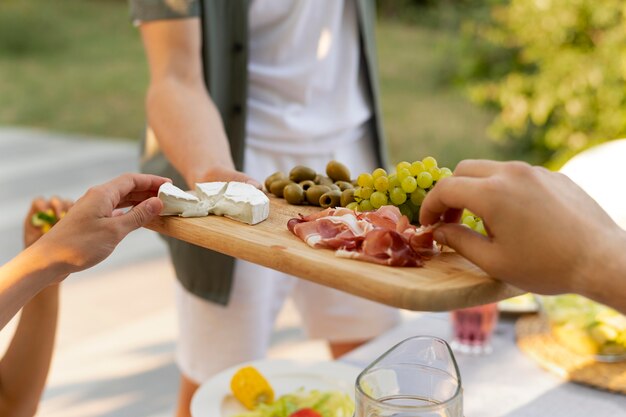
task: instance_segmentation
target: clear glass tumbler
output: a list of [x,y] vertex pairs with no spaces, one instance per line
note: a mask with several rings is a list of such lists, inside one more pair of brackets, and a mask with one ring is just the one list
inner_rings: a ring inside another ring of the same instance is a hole
[[485,305],[456,310],[451,313],[452,319],[453,337],[452,348],[456,352],[475,355],[488,354],[492,352],[491,338],[498,321],[498,309],[495,303]]
[[460,374],[452,351],[444,340],[438,338],[421,336],[408,339],[395,346],[367,367],[359,376],[356,383],[356,408],[355,417],[462,417],[463,413],[462,387]]

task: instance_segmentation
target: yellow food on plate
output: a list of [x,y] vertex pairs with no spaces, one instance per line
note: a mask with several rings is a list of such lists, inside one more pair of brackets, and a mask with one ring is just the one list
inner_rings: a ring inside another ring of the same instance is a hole
[[262,374],[258,370],[251,366],[247,366],[238,370],[234,375],[231,381],[231,389],[234,395],[247,409],[252,410],[256,408],[259,404],[274,402],[274,392],[272,387]]

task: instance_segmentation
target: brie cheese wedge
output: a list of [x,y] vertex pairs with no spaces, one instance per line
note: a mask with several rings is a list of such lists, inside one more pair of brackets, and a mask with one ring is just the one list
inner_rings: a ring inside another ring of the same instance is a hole
[[269,215],[269,198],[261,191],[255,187],[249,184],[240,182],[229,182],[223,193],[216,203],[210,210],[210,214],[222,215],[229,218],[253,225],[265,220]]
[[185,217],[198,217],[210,214],[221,215],[239,221],[253,225],[265,220],[269,215],[269,198],[261,191],[249,184],[238,182],[209,182],[207,183],[196,183],[194,191],[186,192],[169,183],[165,183],[160,187],[158,195],[165,205],[160,215],[179,215]]
[[209,182],[205,183],[195,183],[195,194],[202,200],[207,201],[209,210],[213,208],[222,197],[227,186],[228,182]]
[[164,207],[160,214],[163,215],[179,215],[183,217],[198,217],[208,215],[208,203],[202,201],[197,197],[180,189],[171,183],[167,182],[160,186],[158,193],[158,197],[163,203]]

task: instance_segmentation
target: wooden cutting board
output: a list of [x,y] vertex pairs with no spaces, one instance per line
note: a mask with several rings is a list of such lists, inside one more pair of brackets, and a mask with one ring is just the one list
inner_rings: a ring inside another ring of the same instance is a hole
[[270,197],[270,217],[257,225],[252,226],[218,216],[194,218],[184,218],[172,216],[160,217],[146,227],[152,230],[209,249],[297,276],[330,287],[392,306],[417,311],[443,311],[493,302],[524,293],[518,289],[491,278],[476,266],[454,252],[445,252],[428,261],[423,268],[391,267],[336,257],[333,251],[325,249],[313,249],[300,240],[287,229],[287,221],[300,213],[305,215],[320,209],[315,207],[287,205],[284,200]]

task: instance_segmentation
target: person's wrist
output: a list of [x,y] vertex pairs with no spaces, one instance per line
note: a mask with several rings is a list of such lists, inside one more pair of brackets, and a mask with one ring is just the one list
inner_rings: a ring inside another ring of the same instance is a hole
[[64,250],[56,245],[45,235],[26,249],[25,252],[29,252],[30,259],[38,260],[32,264],[34,269],[45,273],[37,274],[45,280],[44,285],[56,285],[63,281],[72,271],[71,263],[66,258]]
[[614,297],[611,293],[619,286],[619,282],[626,274],[626,255],[624,251],[626,247],[626,231],[616,228],[606,235],[601,237],[603,243],[597,244],[588,243],[589,247],[586,253],[584,265],[570,282],[570,287],[567,291],[573,293],[577,293],[600,302],[606,302]]

